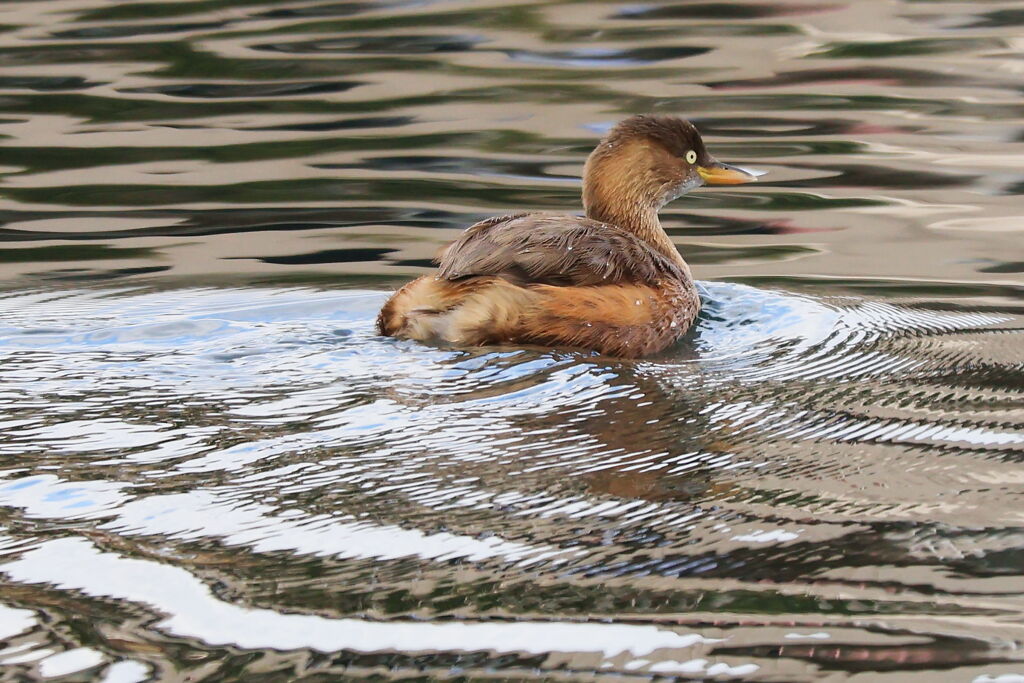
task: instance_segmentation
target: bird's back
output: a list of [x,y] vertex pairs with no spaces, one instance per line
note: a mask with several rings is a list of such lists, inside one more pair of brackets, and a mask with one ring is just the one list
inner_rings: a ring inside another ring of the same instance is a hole
[[496,217],[480,222],[467,229],[440,257],[438,277],[452,281],[477,276],[497,276],[522,285],[594,286],[623,283],[650,284],[668,277],[684,279],[688,276],[679,265],[631,233],[612,225],[577,216],[539,213],[530,213]]

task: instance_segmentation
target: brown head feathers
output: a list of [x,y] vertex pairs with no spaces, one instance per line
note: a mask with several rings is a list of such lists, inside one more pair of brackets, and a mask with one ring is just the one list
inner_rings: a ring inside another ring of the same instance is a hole
[[640,236],[667,254],[675,252],[661,228],[656,214],[664,204],[691,189],[703,184],[698,168],[701,163],[710,159],[698,132],[692,124],[680,118],[665,116],[636,115],[619,122],[598,144],[585,164],[583,182],[583,203],[588,217],[624,228]]
[[682,158],[692,149],[697,155],[697,163],[704,163],[710,160],[710,156],[696,127],[690,122],[674,116],[644,115],[634,115],[620,122],[610,130],[598,147],[618,144],[630,140],[645,140],[659,145],[672,156]]

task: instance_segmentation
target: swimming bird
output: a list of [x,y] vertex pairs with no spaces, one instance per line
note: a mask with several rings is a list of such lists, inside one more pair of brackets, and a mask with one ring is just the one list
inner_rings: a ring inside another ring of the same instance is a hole
[[636,115],[619,122],[598,144],[584,165],[582,195],[585,217],[547,213],[521,213],[490,218],[471,226],[438,257],[439,269],[404,285],[383,305],[377,320],[378,332],[387,336],[465,346],[498,344],[555,346],[591,350],[616,357],[638,357],[663,351],[686,333],[700,310],[700,299],[688,266],[662,227],[657,214],[666,203],[703,184],[741,184],[757,179],[753,173],[719,162],[709,154],[695,125],[673,116]]

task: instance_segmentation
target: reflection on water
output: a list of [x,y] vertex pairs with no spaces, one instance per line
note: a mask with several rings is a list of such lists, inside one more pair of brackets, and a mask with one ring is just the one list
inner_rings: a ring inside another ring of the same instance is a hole
[[[125,681],[405,677],[529,678],[666,677],[725,680],[946,680],[1010,683],[1024,679],[1024,476],[1024,309],[1022,295],[1020,11],[1010,3],[337,1],[205,0],[129,3],[61,0],[0,5],[0,480],[0,664],[13,675]],[[443,349],[376,337],[372,320],[390,288],[425,270],[437,248],[474,220],[510,209],[579,210],[579,169],[595,138],[626,112],[672,112],[694,117],[721,158],[772,170],[757,186],[701,191],[670,206],[664,223],[702,281],[704,310],[694,333],[672,352],[636,362],[550,348]]]

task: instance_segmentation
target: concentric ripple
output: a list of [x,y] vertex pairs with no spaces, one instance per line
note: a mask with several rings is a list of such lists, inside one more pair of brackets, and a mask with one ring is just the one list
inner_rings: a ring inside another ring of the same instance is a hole
[[[29,607],[45,593],[60,597],[63,618],[104,605],[114,622],[147,612],[134,636],[174,662],[167,638],[185,638],[191,651],[225,647],[262,652],[348,653],[329,665],[372,671],[384,652],[400,670],[422,660],[441,670],[470,655],[475,665],[520,672],[526,667],[744,677],[816,660],[799,640],[825,638],[838,653],[869,639],[895,649],[907,630],[966,649],[962,663],[1018,660],[1012,645],[1022,635],[1006,621],[1017,609],[1004,584],[1024,536],[1015,466],[1024,454],[1024,422],[998,407],[1021,393],[1001,387],[963,389],[976,403],[970,415],[930,410],[936,367],[967,378],[979,359],[957,341],[1010,335],[1022,319],[1009,314],[922,311],[862,298],[823,299],[724,283],[703,283],[705,310],[692,337],[662,358],[625,363],[582,352],[513,348],[445,349],[375,337],[373,320],[384,293],[303,289],[88,290],[80,293],[26,292],[0,298],[4,427],[0,454],[9,459],[0,490],[9,521],[7,585]],[[110,642],[101,621],[87,661],[153,662]],[[1023,380],[1024,358],[1018,347],[999,367]],[[925,573],[928,591],[910,583],[893,566]],[[745,644],[778,638],[779,653]],[[12,612],[7,621],[30,624],[32,610]]]

